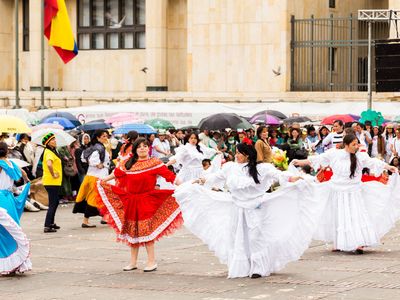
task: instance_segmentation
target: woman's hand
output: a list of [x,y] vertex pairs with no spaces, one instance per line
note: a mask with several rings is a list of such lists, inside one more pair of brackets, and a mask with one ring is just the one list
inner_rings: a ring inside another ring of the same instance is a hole
[[57,172],[53,172],[55,173],[51,176],[55,179],[56,179],[60,177],[60,174]]
[[200,178],[198,179],[192,182],[194,183],[192,184],[197,183],[201,185],[203,185],[206,181],[206,179],[204,178]]
[[101,163],[95,166],[99,169],[103,169],[104,167],[103,163]]
[[399,171],[398,168],[394,166],[389,166],[388,165],[387,170],[393,173],[397,173],[398,175]]
[[300,180],[304,179],[300,176],[293,176],[289,178],[289,182],[290,182],[292,183],[297,181]]

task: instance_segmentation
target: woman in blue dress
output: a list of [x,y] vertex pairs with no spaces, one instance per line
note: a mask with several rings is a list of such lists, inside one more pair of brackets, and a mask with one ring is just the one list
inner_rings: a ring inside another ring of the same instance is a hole
[[20,220],[28,194],[30,186],[28,182],[23,191],[18,197],[14,197],[12,190],[15,181],[19,180],[23,175],[19,167],[14,163],[7,159],[8,148],[6,143],[0,141],[0,274],[3,275],[19,272],[20,273],[30,270],[32,266],[31,262],[29,258],[30,250],[29,242],[22,230],[20,226]]

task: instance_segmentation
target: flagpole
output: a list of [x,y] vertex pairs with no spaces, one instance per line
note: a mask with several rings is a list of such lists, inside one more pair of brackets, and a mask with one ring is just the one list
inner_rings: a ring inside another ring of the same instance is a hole
[[19,0],[15,0],[15,104],[13,108],[17,109],[21,108],[20,104],[19,91]]
[[47,109],[44,102],[44,58],[45,60],[44,53],[44,4],[44,0],[40,0],[41,2],[41,87],[40,85],[41,93],[41,104],[39,108],[40,109]]

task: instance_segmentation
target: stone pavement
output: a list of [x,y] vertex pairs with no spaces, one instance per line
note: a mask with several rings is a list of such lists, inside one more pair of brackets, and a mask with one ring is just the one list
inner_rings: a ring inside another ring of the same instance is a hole
[[153,273],[143,273],[142,269],[146,258],[144,248],[140,252],[139,270],[124,273],[121,268],[129,262],[129,250],[127,246],[116,243],[113,231],[105,225],[100,225],[98,217],[91,220],[98,225],[93,229],[81,229],[81,215],[71,214],[72,205],[59,208],[56,218],[57,222],[62,228],[58,233],[44,234],[42,228],[45,212],[31,213],[24,213],[22,223],[26,233],[31,240],[33,271],[20,276],[0,277],[0,299],[73,299],[163,299],[170,300],[193,299],[212,300],[259,299],[400,299],[400,226],[391,231],[383,240],[384,245],[369,250],[363,256],[343,253],[332,253],[328,247],[320,243],[313,243],[303,256],[301,260],[290,264],[282,271],[269,277],[258,279],[227,279],[226,266],[220,264],[203,243],[184,228],[171,237],[164,238],[156,246],[156,251],[159,269]]

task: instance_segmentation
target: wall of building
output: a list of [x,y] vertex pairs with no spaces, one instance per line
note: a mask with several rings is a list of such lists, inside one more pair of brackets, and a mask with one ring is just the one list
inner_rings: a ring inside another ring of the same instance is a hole
[[187,47],[188,43],[187,34],[187,0],[168,0],[167,35],[167,45],[168,49],[167,58],[167,63],[168,91],[187,91],[188,59]]
[[14,59],[13,50],[15,46],[13,33],[14,33],[14,1],[1,1],[0,4],[0,45],[0,63],[1,67],[0,78],[0,89],[5,90],[13,89],[12,88],[14,84],[14,76],[13,78],[14,70]]

